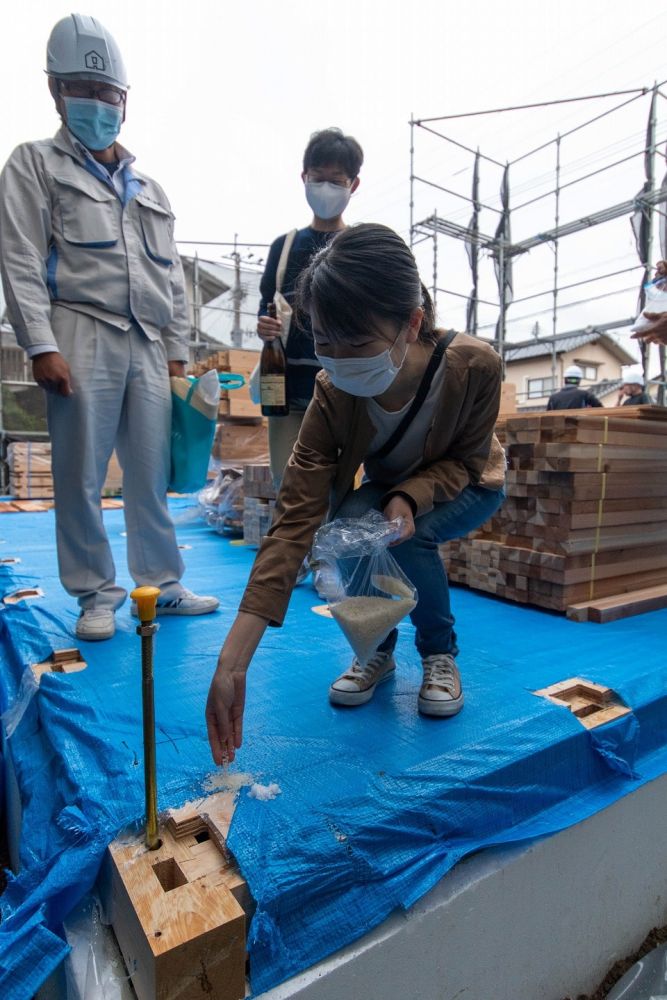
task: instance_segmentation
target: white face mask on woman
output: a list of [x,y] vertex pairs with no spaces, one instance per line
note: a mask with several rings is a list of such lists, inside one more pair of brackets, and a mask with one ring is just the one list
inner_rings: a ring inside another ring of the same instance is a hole
[[345,186],[326,181],[315,181],[305,180],[305,187],[306,199],[316,217],[323,220],[327,220],[335,218],[344,212],[349,202],[351,195],[351,189]]
[[392,362],[390,348],[372,357],[361,357],[333,358],[315,353],[318,360],[329,376],[335,387],[352,395],[369,398],[380,395],[388,389],[397,376],[404,362],[407,352],[407,343],[404,354],[398,367]]

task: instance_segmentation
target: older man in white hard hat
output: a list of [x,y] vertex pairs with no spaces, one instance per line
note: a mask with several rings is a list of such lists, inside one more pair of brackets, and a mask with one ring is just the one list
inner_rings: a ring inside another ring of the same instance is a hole
[[547,410],[577,409],[602,406],[600,400],[589,391],[580,387],[580,383],[584,373],[578,365],[571,365],[564,371],[564,384],[562,388],[551,395],[548,401]]
[[623,382],[619,392],[618,405],[628,406],[633,405],[651,404],[653,401],[645,388],[644,374],[641,366],[632,366],[623,373]]
[[0,177],[0,243],[3,282],[10,320],[32,362],[35,381],[46,391],[56,504],[57,545],[61,582],[81,607],[75,631],[79,639],[100,640],[113,636],[116,611],[126,599],[126,591],[116,583],[114,563],[102,519],[100,496],[108,462],[115,446],[122,466],[129,570],[136,583],[159,586],[158,614],[204,614],[217,609],[219,601],[188,592],[180,582],[184,569],[166,502],[170,457],[170,375],[184,375],[189,327],[182,269],[173,236],[173,214],[161,186],[133,169],[134,157],[116,141],[126,113],[128,80],[119,48],[111,35],[95,18],[74,14],[56,23],[47,45],[48,86],[63,124],[54,138],[22,144],[12,153]]

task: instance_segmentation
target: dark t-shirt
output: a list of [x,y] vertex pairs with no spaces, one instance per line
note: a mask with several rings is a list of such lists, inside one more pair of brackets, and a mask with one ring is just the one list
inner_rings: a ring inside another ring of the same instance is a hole
[[[316,375],[321,368],[315,356],[311,325],[308,317],[297,317],[293,315],[287,340],[286,351],[288,366],[288,402],[296,409],[307,407],[313,395]],[[290,250],[281,291],[290,305],[294,306],[295,288],[299,276],[308,265],[316,252],[326,245],[336,234],[332,232],[323,232],[307,227],[297,232]],[[272,301],[276,288],[276,274],[286,235],[282,235],[273,242],[270,248],[265,269],[260,284],[261,297],[259,315],[267,315],[267,304]]]
[[601,407],[602,403],[589,391],[574,385],[567,385],[562,388],[551,395],[547,405],[547,410],[554,410],[575,409],[591,407]]
[[646,391],[642,391],[640,394],[627,397],[622,404],[624,406],[630,406],[652,404],[653,400]]

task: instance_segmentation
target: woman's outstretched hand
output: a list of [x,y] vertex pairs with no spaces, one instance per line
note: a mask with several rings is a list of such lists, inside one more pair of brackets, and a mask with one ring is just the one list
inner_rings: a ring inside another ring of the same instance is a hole
[[236,750],[241,747],[243,731],[243,716],[245,704],[246,680],[246,670],[227,670],[219,663],[210,686],[205,713],[209,742],[215,764],[220,765],[234,760]]
[[219,655],[217,667],[210,685],[205,714],[209,741],[214,761],[218,766],[233,761],[237,750],[241,747],[243,735],[243,720],[246,691],[246,674],[255,651],[267,626],[267,621],[252,614],[239,612]]

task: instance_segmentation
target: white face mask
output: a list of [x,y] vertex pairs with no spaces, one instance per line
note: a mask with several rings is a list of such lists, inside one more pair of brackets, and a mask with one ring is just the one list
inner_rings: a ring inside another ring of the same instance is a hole
[[327,220],[335,218],[343,213],[349,202],[351,194],[351,188],[328,182],[318,182],[306,180],[305,185],[306,200],[316,217],[323,220]]
[[407,345],[399,366],[393,364],[391,357],[390,348],[373,357],[350,357],[337,359],[316,354],[318,360],[336,388],[355,396],[368,398],[380,395],[388,389],[398,375],[407,354]]

